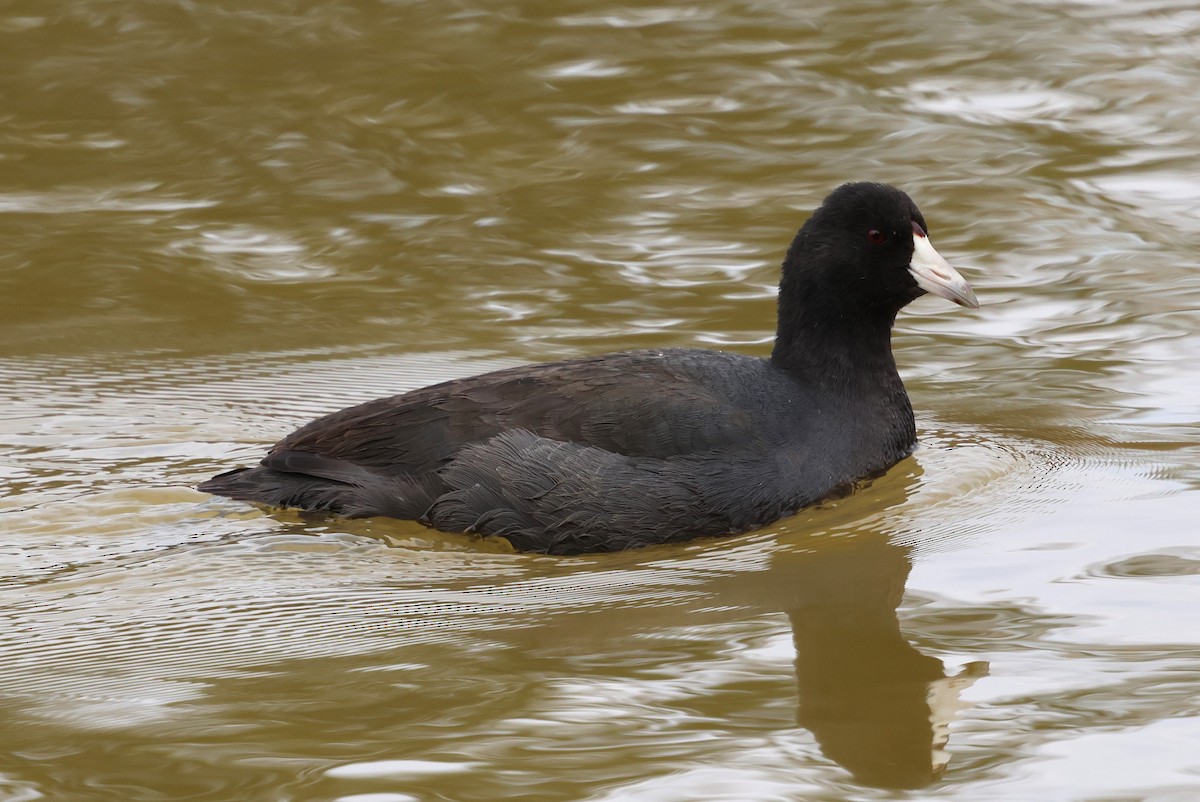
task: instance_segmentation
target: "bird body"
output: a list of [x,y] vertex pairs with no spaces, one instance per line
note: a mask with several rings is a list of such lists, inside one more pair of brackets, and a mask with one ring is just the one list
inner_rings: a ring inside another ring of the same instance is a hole
[[[233,498],[354,517],[380,515],[420,521],[436,529],[504,536],[519,550],[564,554],[614,550],[747,530],[776,521],[859,479],[880,473],[912,451],[916,441],[912,410],[891,353],[890,331],[899,308],[927,290],[917,272],[925,221],[905,194],[884,185],[855,183],[835,192],[799,233],[785,262],[776,343],[770,359],[699,349],[641,350],[517,367],[451,381],[356,405],[317,419],[277,442],[258,466],[225,472],[200,485],[201,490]],[[964,281],[938,256],[925,283],[962,304],[975,303]]]

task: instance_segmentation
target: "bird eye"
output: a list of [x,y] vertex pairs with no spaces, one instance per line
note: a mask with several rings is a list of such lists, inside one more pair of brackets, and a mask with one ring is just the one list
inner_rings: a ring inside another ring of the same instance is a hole
[[882,244],[887,241],[887,236],[883,231],[873,229],[868,231],[866,237],[871,244],[878,245]]

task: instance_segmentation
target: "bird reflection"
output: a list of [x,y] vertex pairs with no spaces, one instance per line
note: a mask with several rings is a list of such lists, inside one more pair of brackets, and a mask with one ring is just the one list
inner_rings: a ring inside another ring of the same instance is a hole
[[911,566],[908,550],[874,533],[831,540],[815,553],[779,553],[773,570],[785,575],[800,589],[787,611],[793,630],[798,698],[797,723],[812,733],[825,756],[849,770],[860,783],[882,787],[911,789],[926,786],[939,776],[946,763],[947,726],[956,706],[958,693],[985,670],[976,663],[956,677],[947,677],[942,662],[915,649],[902,635],[896,613]]
[[[938,779],[947,764],[948,724],[961,705],[959,694],[988,671],[985,663],[970,663],[956,675],[948,675],[941,661],[914,648],[902,634],[897,613],[912,566],[911,547],[896,544],[875,525],[843,529],[837,534],[814,534],[803,521],[795,521],[790,532],[786,524],[767,570],[748,582],[746,576],[728,576],[718,592],[754,608],[785,612],[791,624],[796,655],[797,724],[813,734],[823,754],[846,769],[863,785],[899,789],[921,788]],[[911,462],[907,476],[890,475],[870,489],[877,502],[893,507],[905,501],[922,470]]]

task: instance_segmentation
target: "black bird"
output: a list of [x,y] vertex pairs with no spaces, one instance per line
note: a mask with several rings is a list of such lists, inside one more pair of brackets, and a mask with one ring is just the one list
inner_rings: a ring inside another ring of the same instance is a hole
[[898,310],[927,291],[973,309],[979,305],[969,285],[931,246],[924,218],[908,195],[892,186],[852,182],[832,192],[796,234],[783,263],[776,339],[769,359],[700,349],[639,350],[500,370],[361,404],[318,418],[278,442],[256,467],[229,470],[199,485],[199,490],[236,499],[352,517],[383,516],[415,520],[440,530],[504,536],[519,550],[563,554],[608,551],[749,530],[774,522],[858,480],[881,473],[911,452],[916,442],[912,409],[892,356],[890,335]]

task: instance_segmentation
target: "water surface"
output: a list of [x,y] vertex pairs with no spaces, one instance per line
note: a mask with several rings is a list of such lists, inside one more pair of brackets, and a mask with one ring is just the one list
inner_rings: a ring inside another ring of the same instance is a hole
[[[1200,468],[1199,80],[1200,15],[1191,4],[1164,2],[611,4],[607,3],[81,2],[11,2],[0,13],[0,737],[0,799],[9,800],[723,800],[1191,800],[1200,795]],[[979,290],[978,312],[923,298],[901,315],[894,343],[921,427],[922,448],[862,491],[747,536],[571,560],[512,554],[503,543],[437,533],[408,522],[309,520],[210,498],[188,488],[220,469],[249,462],[298,423],[343,405],[505,365],[647,346],[706,346],[762,355],[770,349],[778,265],[793,232],[832,186],[859,178],[894,182],[916,197],[939,249]]]

